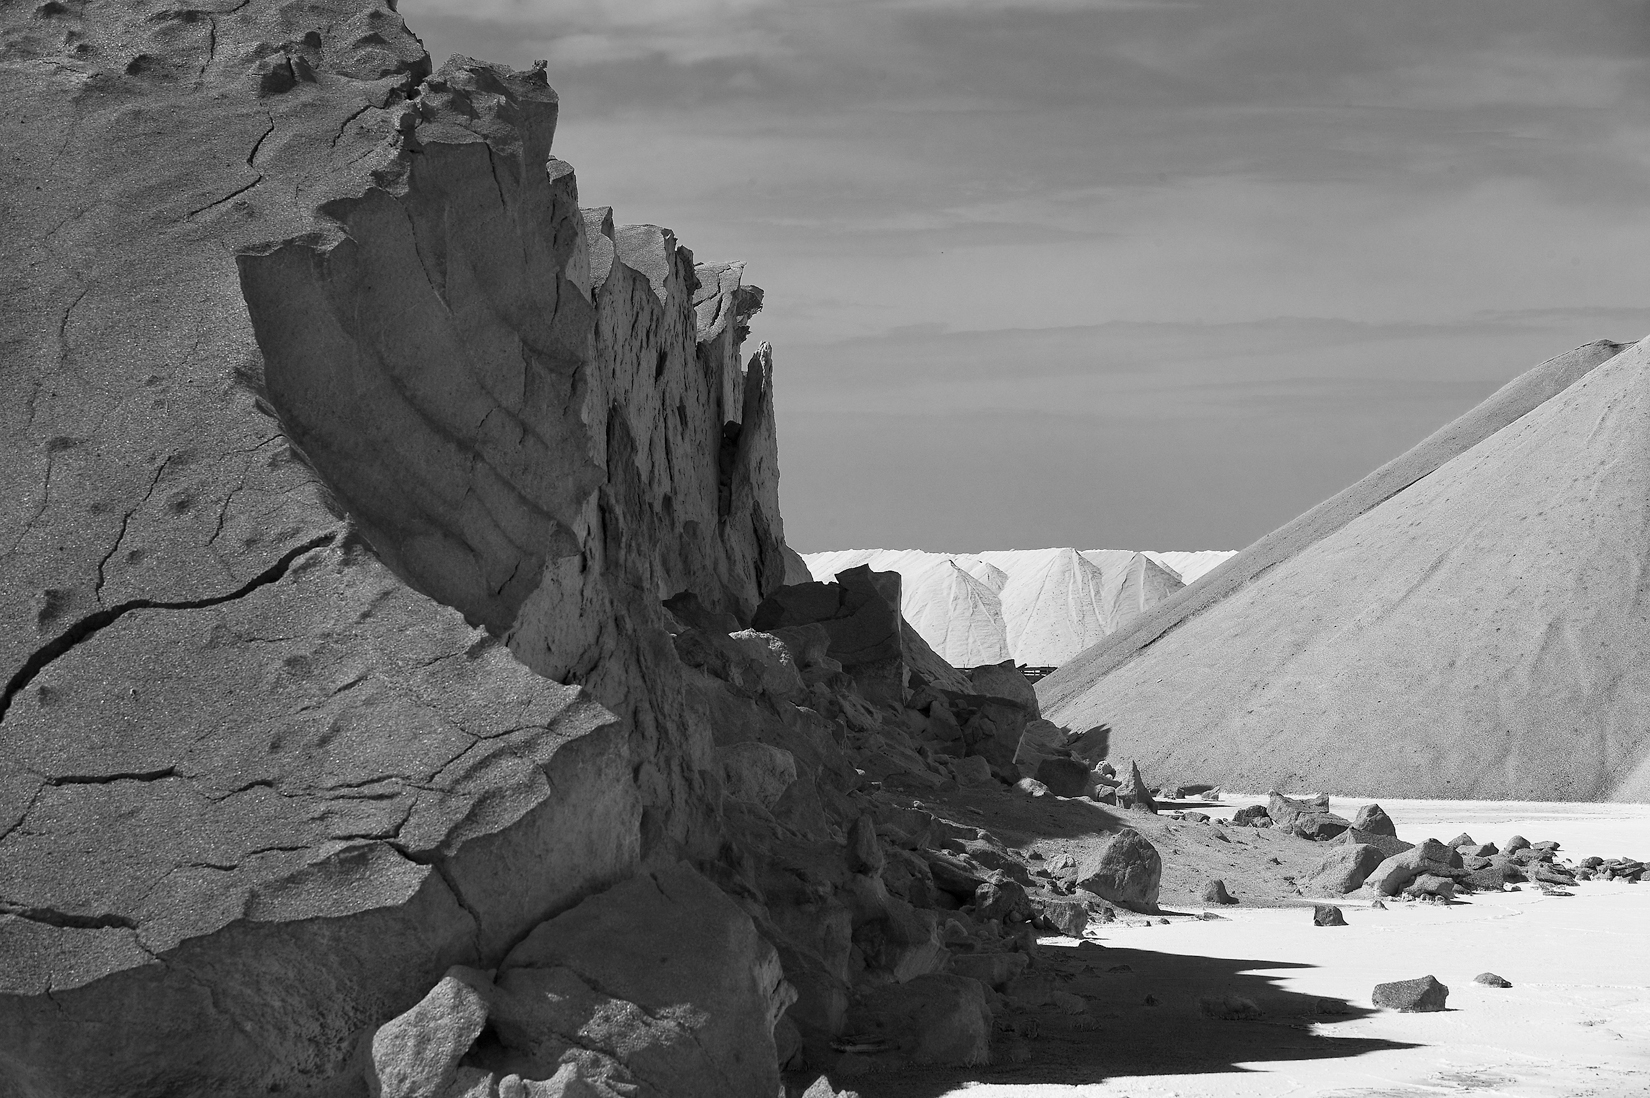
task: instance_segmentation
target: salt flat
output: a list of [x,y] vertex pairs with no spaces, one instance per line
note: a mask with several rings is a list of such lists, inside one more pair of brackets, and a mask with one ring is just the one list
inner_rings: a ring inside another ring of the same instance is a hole
[[[1474,894],[1449,907],[1389,901],[1387,910],[1372,910],[1367,899],[1340,900],[1349,926],[1314,927],[1308,898],[1293,907],[1220,907],[1221,920],[1103,925],[1092,930],[1101,948],[1048,938],[1042,949],[1108,988],[1089,1031],[1051,1034],[1063,1021],[1050,1020],[1028,1063],[1006,1063],[938,1079],[856,1080],[849,1084],[866,1096],[1081,1096],[1085,1098],[1278,1098],[1375,1098],[1466,1094],[1550,1098],[1624,1098],[1650,1092],[1650,886],[1582,881],[1570,897],[1547,896],[1529,884],[1517,892]],[[1382,800],[1406,838],[1451,837],[1462,831],[1499,842],[1514,833],[1561,842],[1568,857],[1650,854],[1650,806]],[[1428,974],[1450,986],[1447,1011],[1407,1015],[1371,1007],[1374,984]],[[1224,998],[1252,1003],[1262,1017],[1232,1022],[1207,1016],[1202,1000]],[[1507,990],[1476,985],[1472,977],[1489,970],[1513,982]],[[1343,815],[1363,801],[1334,798],[1331,806]],[[1251,803],[1255,797],[1227,797],[1227,804]]]

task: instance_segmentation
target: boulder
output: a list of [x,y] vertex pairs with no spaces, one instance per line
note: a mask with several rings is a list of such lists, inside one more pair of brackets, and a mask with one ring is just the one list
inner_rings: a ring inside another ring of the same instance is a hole
[[1382,853],[1383,857],[1390,857],[1413,848],[1414,844],[1408,843],[1393,836],[1374,831],[1368,831],[1353,827],[1330,840],[1330,844],[1351,845],[1366,845],[1374,847]]
[[495,980],[502,994],[493,1009],[493,1025],[505,1046],[549,1069],[569,1047],[593,1047],[620,1063],[637,1080],[670,1095],[774,1094],[779,1088],[774,1027],[796,995],[783,978],[778,955],[737,905],[691,867],[681,863],[645,872],[539,925],[504,958]]
[[1430,975],[1421,978],[1377,984],[1371,997],[1375,1006],[1406,1012],[1431,1012],[1444,1010],[1449,988]]
[[1501,852],[1508,855],[1512,855],[1529,848],[1531,844],[1524,836],[1515,834],[1501,845]]
[[716,753],[726,794],[731,798],[772,810],[779,800],[798,778],[797,760],[789,751],[756,741],[746,741],[716,748]]
[[1321,794],[1305,799],[1290,798],[1274,791],[1269,794],[1268,813],[1273,825],[1297,836],[1315,841],[1327,841],[1343,833],[1351,826],[1350,822],[1329,812],[1329,796]]
[[1130,828],[1124,828],[1108,838],[1102,847],[1084,854],[1078,863],[1077,886],[1105,900],[1142,913],[1156,913],[1162,872],[1162,860],[1156,848],[1138,832]]
[[379,1027],[370,1042],[370,1064],[365,1079],[371,1098],[422,1098],[444,1094],[455,1080],[460,1060],[467,1054],[487,1023],[489,1011],[487,996],[494,990],[486,974],[456,966],[411,1009]]
[[1480,985],[1498,988],[1509,988],[1513,986],[1511,982],[1500,976],[1491,972],[1483,972],[1474,977],[1474,982]]
[[1033,797],[1043,797],[1051,794],[1049,789],[1043,782],[1030,778],[1021,778],[1013,784],[1012,788],[1017,792]]
[[1230,819],[1234,826],[1258,826],[1258,822],[1262,820],[1270,821],[1269,811],[1267,807],[1262,805],[1245,806],[1235,811]]
[[1467,870],[1450,867],[1444,854],[1454,854],[1432,839],[1419,846],[1383,860],[1368,876],[1365,883],[1380,895],[1396,895],[1422,874],[1453,878],[1467,875]]
[[1117,792],[1118,804],[1123,807],[1156,814],[1157,807],[1149,788],[1142,776],[1137,761],[1130,760],[1128,774],[1119,786]]
[[1430,873],[1422,873],[1404,887],[1403,894],[1411,896],[1430,896],[1446,900],[1454,898],[1456,890],[1456,881],[1452,878]]
[[[989,1062],[993,1015],[986,1002],[984,985],[976,979],[954,974],[929,974],[901,983],[876,988],[858,998],[849,1010],[845,1030],[849,1040],[864,1041],[873,1047],[886,1043],[891,1046],[872,1056],[873,1062],[885,1068],[912,1066],[976,1065]],[[723,1093],[771,1094],[777,1087],[767,1091],[727,1091]]]
[[886,864],[886,856],[878,837],[875,820],[869,813],[858,816],[848,830],[846,868],[855,873],[873,876],[881,873]]
[[998,664],[991,664],[970,668],[966,673],[973,693],[1008,700],[1020,706],[1032,718],[1039,718],[1041,714],[1034,687],[1012,659]]
[[1343,926],[1347,925],[1342,909],[1337,906],[1320,904],[1314,905],[1313,916],[1314,926]]
[[1500,852],[1498,848],[1494,843],[1483,843],[1481,844],[1467,844],[1457,848],[1457,852],[1462,855],[1463,859],[1482,858],[1489,858]]
[[[1024,775],[1034,775],[1042,762],[1052,758],[1070,758],[1064,730],[1050,722],[1035,718],[1024,725],[1012,761]],[[1085,764],[1077,763],[1083,767],[1086,782],[1088,769]]]
[[1321,860],[1308,879],[1314,887],[1336,894],[1350,893],[1361,887],[1369,876],[1383,861],[1383,855],[1376,847],[1365,844],[1353,844],[1335,847]]
[[963,786],[985,786],[997,784],[989,762],[983,756],[971,755],[962,758],[950,760],[949,766],[956,781]]
[[1082,938],[1088,923],[1089,915],[1086,905],[1078,901],[1058,899],[1044,901],[1039,905],[1040,920],[1049,928],[1067,937]]
[[1236,898],[1230,895],[1223,880],[1219,879],[1212,879],[1206,883],[1200,896],[1205,903],[1226,905],[1239,903]]
[[1371,804],[1360,807],[1350,824],[1354,829],[1378,835],[1396,837],[1395,823],[1379,804]]
[[1444,844],[1451,849],[1459,851],[1464,847],[1475,847],[1479,844],[1467,833],[1463,832]]
[[899,612],[901,580],[898,572],[873,572],[867,565],[839,572],[834,583],[813,582],[778,588],[758,606],[752,618],[752,628],[766,632],[813,624],[822,625],[830,636],[828,655],[842,666],[869,700],[893,707],[903,703],[906,683],[902,619]]
[[1081,797],[1088,790],[1090,779],[1090,772],[1085,764],[1073,759],[1056,757],[1043,760],[1035,770],[1036,779],[1044,784],[1052,794],[1063,797]]
[[806,688],[796,661],[789,647],[783,639],[770,633],[748,629],[730,633],[729,638],[758,670],[754,688],[759,692],[798,701],[806,694]]

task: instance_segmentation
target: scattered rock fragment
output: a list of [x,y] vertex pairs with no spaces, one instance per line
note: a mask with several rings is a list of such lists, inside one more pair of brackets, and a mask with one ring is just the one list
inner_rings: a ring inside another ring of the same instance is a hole
[[1483,972],[1474,977],[1474,982],[1481,985],[1499,988],[1509,988],[1513,986],[1511,982],[1493,972]]
[[1325,793],[1302,799],[1291,798],[1274,791],[1269,794],[1268,813],[1274,826],[1300,837],[1316,841],[1326,841],[1334,838],[1350,828],[1351,822],[1329,812],[1329,798]]
[[1205,884],[1201,894],[1202,900],[1206,903],[1226,905],[1238,903],[1238,900],[1229,893],[1223,879],[1212,879]]
[[1346,894],[1357,890],[1384,859],[1380,849],[1366,844],[1334,845],[1314,870],[1309,879],[1313,886],[1335,894]]
[[1449,989],[1431,974],[1420,978],[1379,984],[1374,988],[1372,999],[1375,1006],[1406,1012],[1432,1012],[1444,1010]]
[[1334,905],[1320,905],[1314,905],[1313,923],[1317,926],[1348,926],[1341,908]]
[[1156,912],[1162,872],[1162,859],[1156,848],[1138,832],[1130,828],[1124,828],[1109,838],[1103,847],[1086,855],[1079,863],[1077,884],[1081,888],[1111,902],[1138,912]]
[[1396,837],[1395,823],[1379,804],[1372,803],[1361,807],[1352,820],[1352,827],[1358,830],[1380,835]]
[[1117,790],[1117,803],[1123,807],[1151,813],[1157,813],[1157,806],[1148,786],[1142,776],[1137,762],[1130,761],[1128,775],[1119,786]]

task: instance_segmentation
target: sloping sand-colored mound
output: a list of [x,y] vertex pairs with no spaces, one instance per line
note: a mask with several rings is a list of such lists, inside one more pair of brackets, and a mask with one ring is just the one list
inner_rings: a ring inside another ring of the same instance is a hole
[[1046,714],[1073,727],[1108,722],[1114,754],[1137,757],[1153,773],[1251,788],[1301,788],[1389,796],[1650,800],[1650,352],[1649,341],[1621,354],[1618,344],[1594,343],[1538,366],[1412,450],[1234,557],[1204,579],[1062,667],[1037,687]]

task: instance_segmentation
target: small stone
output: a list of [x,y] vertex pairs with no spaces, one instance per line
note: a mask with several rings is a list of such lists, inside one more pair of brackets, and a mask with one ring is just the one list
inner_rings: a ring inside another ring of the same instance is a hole
[[1511,982],[1496,974],[1489,972],[1484,972],[1474,977],[1474,982],[1481,985],[1499,988],[1509,988],[1513,986]]
[[1337,905],[1314,905],[1313,923],[1317,926],[1347,926],[1342,910]]
[[1042,782],[1032,778],[1022,778],[1013,785],[1015,791],[1030,797],[1044,797],[1050,795],[1050,789]]
[[1468,846],[1477,846],[1476,841],[1468,834],[1463,832],[1447,843],[1446,845],[1453,849],[1460,850],[1461,847]]
[[1373,991],[1372,1001],[1375,1006],[1406,1012],[1431,1012],[1444,1010],[1449,988],[1431,975],[1415,979],[1378,984]]
[[1375,900],[1370,904],[1371,909],[1386,910],[1387,908],[1385,903],[1380,900]]
[[1212,879],[1205,886],[1202,892],[1202,899],[1205,903],[1218,904],[1235,904],[1239,901],[1229,894],[1223,880],[1219,879]]

